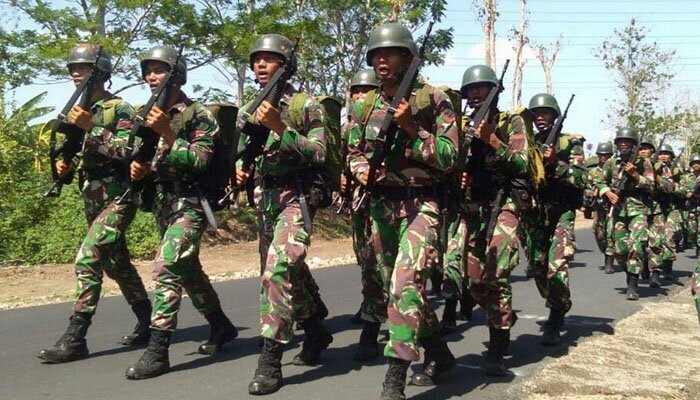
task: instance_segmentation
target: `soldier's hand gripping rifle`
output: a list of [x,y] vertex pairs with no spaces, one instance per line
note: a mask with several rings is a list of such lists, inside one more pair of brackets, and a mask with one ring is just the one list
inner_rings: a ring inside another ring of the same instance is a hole
[[[166,111],[168,105],[172,94],[172,87],[182,79],[178,66],[184,48],[184,44],[179,47],[178,55],[171,69],[164,77],[140,112],[135,116],[133,124],[130,131],[126,149],[126,156],[124,161],[127,177],[130,175],[130,165],[132,161],[146,162],[150,162],[155,155],[160,138],[161,137],[150,128],[144,125],[146,118],[155,104],[161,111]],[[127,189],[117,201],[118,204],[122,204],[126,201],[132,201],[135,193],[143,189],[145,178],[137,182],[133,182],[129,177],[129,185]],[[134,152],[135,139],[137,136],[141,138],[141,144],[138,150]]]
[[379,131],[374,141],[373,155],[369,160],[369,166],[367,184],[360,189],[360,198],[357,205],[358,209],[363,207],[368,198],[372,193],[376,185],[376,173],[384,161],[386,154],[387,146],[391,146],[394,141],[398,128],[394,120],[394,116],[402,100],[409,100],[418,77],[420,68],[424,59],[427,43],[434,23],[430,21],[417,56],[413,58],[386,113],[381,123]]
[[[78,106],[85,110],[89,110],[91,99],[95,89],[95,81],[100,72],[98,66],[98,62],[104,49],[99,45],[96,59],[91,69],[84,77],[62,110],[58,115],[52,127],[49,144],[49,150],[50,164],[53,183],[43,197],[56,197],[60,196],[63,185],[72,183],[75,168],[80,160],[86,132],[75,125],[67,123],[65,120],[79,98]],[[56,164],[59,154],[62,159],[72,170],[62,177],[59,176]],[[64,133],[65,139],[61,146],[57,148],[57,133]]]
[[[623,200],[622,198],[623,190],[627,184],[629,174],[626,173],[625,168],[626,163],[622,163],[620,168],[619,177],[618,183],[613,191],[619,196],[618,202],[615,204],[611,204],[611,205],[608,217],[611,218],[619,211],[619,206]],[[637,161],[639,153],[640,144],[637,144],[633,149],[628,162],[636,166]],[[643,138],[640,138],[638,143],[641,143]]]
[[[249,121],[263,102],[268,101],[273,107],[277,108],[288,83],[297,70],[296,53],[299,41],[297,40],[286,62],[280,67],[246,110],[239,111],[237,120],[235,137],[240,137],[241,132],[245,133],[247,137],[245,148],[232,155],[233,159],[230,165],[235,165],[237,161],[242,159],[242,171],[249,171],[254,164],[256,158],[262,154],[271,130],[262,125],[256,124]],[[222,206],[229,202],[231,197],[237,198],[241,187],[232,182],[225,194],[217,203]]]
[[576,94],[572,94],[570,98],[563,114],[559,116],[555,122],[548,135],[544,144],[549,148],[553,149],[554,154],[556,154],[559,141],[558,140],[563,128],[563,121],[567,118],[569,109]]

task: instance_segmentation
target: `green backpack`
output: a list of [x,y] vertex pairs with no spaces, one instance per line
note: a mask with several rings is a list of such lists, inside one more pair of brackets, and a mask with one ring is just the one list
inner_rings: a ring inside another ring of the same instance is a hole
[[[318,96],[314,98],[321,104],[323,115],[325,135],[327,142],[325,163],[320,169],[321,173],[327,178],[332,190],[335,191],[340,191],[340,177],[343,167],[342,152],[343,154],[343,145],[341,127],[341,110],[342,106],[341,102],[334,98],[329,96]],[[303,130],[304,122],[304,106],[308,98],[307,94],[299,92],[292,96],[290,103],[289,112],[293,126],[297,129]]]

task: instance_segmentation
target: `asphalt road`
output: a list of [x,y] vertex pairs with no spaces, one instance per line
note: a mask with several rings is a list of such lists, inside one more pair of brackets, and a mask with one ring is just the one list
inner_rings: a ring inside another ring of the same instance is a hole
[[[210,357],[196,354],[197,346],[208,337],[208,325],[185,298],[180,316],[180,325],[170,349],[171,372],[158,378],[142,381],[126,381],[124,371],[141,356],[143,349],[122,348],[115,341],[133,327],[134,321],[126,302],[120,297],[103,298],[88,334],[90,358],[62,365],[45,365],[36,356],[37,351],[52,344],[64,332],[72,306],[66,303],[0,312],[0,399],[145,399],[149,398],[190,399],[248,399],[247,386],[255,368],[258,356],[258,279],[247,279],[216,284],[223,308],[239,329],[241,335],[221,353]],[[514,286],[514,303],[519,315],[507,364],[512,374],[504,378],[487,377],[478,369],[488,336],[482,311],[476,309],[474,322],[462,324],[458,332],[448,337],[450,348],[458,359],[458,366],[444,375],[439,386],[432,388],[407,387],[406,394],[410,399],[493,399],[516,398],[520,384],[533,375],[549,360],[567,353],[568,349],[587,337],[598,334],[613,334],[615,322],[639,310],[644,303],[657,300],[676,288],[687,285],[696,260],[689,250],[680,255],[674,267],[679,280],[654,290],[642,284],[639,302],[625,301],[625,277],[621,271],[608,276],[601,271],[602,257],[596,247],[590,230],[577,231],[579,250],[571,269],[573,308],[566,318],[567,331],[560,346],[553,348],[540,346],[540,327],[547,315],[547,310],[535,287],[534,281],[525,279],[523,262],[516,270],[512,279]],[[349,319],[361,300],[359,270],[356,266],[342,266],[313,271],[332,314],[325,322],[334,335],[334,342],[322,357],[322,364],[315,367],[298,367],[291,364],[291,359],[300,349],[301,334],[288,347],[283,360],[284,387],[268,399],[378,399],[386,366],[383,359],[366,366],[352,361],[354,346],[359,337],[360,326],[350,324]],[[434,299],[435,304],[441,307],[442,299]],[[416,371],[421,365],[415,362],[412,367]]]

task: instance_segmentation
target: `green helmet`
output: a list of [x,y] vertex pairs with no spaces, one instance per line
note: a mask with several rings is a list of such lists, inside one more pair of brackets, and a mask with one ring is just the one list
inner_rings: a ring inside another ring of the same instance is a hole
[[596,154],[605,154],[612,155],[613,153],[613,148],[612,143],[608,142],[601,142],[603,143],[599,143],[596,150]]
[[467,97],[466,89],[470,85],[480,83],[489,83],[497,86],[499,81],[493,69],[486,65],[475,65],[470,67],[464,72],[460,92],[463,98]]
[[646,145],[650,147],[652,150],[652,152],[656,152],[656,147],[650,138],[644,138],[639,142],[640,146],[642,145]]
[[[178,51],[172,47],[166,46],[155,46],[148,51],[145,56],[141,59],[140,63],[142,75],[142,78],[145,77],[145,69],[148,61],[158,61],[166,63],[172,70],[175,66],[175,71],[182,76],[181,86],[185,84],[187,79],[187,68],[185,56],[183,55],[178,59]],[[174,65],[177,60],[177,66]]]
[[355,73],[351,80],[350,85],[350,90],[357,86],[366,86],[379,87],[379,83],[373,70],[365,69],[366,70],[361,70]]
[[694,154],[690,160],[689,165],[691,165],[696,162],[700,163],[700,154]]
[[256,40],[249,55],[250,68],[253,69],[253,59],[255,54],[259,52],[267,52],[274,53],[282,57],[285,63],[292,61],[292,66],[296,67],[296,57],[290,61],[290,57],[293,56],[292,52],[294,45],[289,39],[284,36],[277,34],[265,34]]
[[529,103],[529,109],[531,110],[539,108],[547,108],[555,111],[557,116],[561,115],[561,111],[558,104],[557,100],[552,95],[545,93],[540,93],[532,97]]
[[618,140],[621,139],[629,139],[633,141],[636,145],[638,142],[638,138],[636,130],[634,128],[626,127],[617,128],[615,140],[615,144],[617,144]]
[[[79,44],[71,50],[67,64],[68,70],[72,64],[95,64],[99,50],[99,46],[91,44]],[[112,68],[111,57],[107,52],[103,50],[97,62],[97,66],[99,70],[107,74],[112,73]]]
[[668,153],[673,157],[675,157],[675,154],[673,149],[671,145],[665,143],[661,145],[659,149],[659,153],[665,152]]
[[418,48],[410,31],[404,26],[398,23],[391,22],[379,26],[373,29],[370,33],[368,41],[368,47],[366,53],[366,62],[368,66],[372,66],[371,55],[374,50],[381,48],[402,48],[407,50],[414,56],[418,56]]

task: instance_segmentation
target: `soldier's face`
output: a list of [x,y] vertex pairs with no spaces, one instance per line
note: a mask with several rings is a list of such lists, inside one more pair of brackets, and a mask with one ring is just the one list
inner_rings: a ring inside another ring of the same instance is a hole
[[618,150],[622,153],[626,153],[630,152],[633,146],[633,141],[629,139],[618,139],[615,144],[616,144]]
[[606,162],[610,157],[612,155],[606,154],[598,154],[599,163],[602,164]]
[[489,83],[484,82],[473,84],[468,86],[466,90],[467,98],[468,102],[477,106],[483,102],[487,98],[490,91],[493,85]]
[[643,145],[640,147],[639,154],[640,156],[644,158],[650,158],[653,153],[652,148],[647,145]]
[[672,161],[672,158],[670,154],[665,152],[661,152],[663,153],[659,153],[659,157],[658,157],[660,161],[667,163]]
[[92,68],[92,64],[86,63],[79,63],[73,64],[69,67],[69,72],[73,83],[77,86],[82,82],[83,78],[89,74]]
[[371,57],[372,66],[378,79],[385,81],[397,77],[406,67],[410,61],[410,58],[401,49],[395,48],[380,48],[373,51]]
[[700,162],[695,162],[691,164],[691,166],[692,170],[696,173],[700,173]]
[[170,70],[170,66],[164,62],[158,61],[148,61],[145,66],[144,71],[144,79],[149,86],[152,93],[155,91],[158,86],[165,78],[167,74]]
[[371,86],[365,86],[359,85],[361,86],[356,86],[352,88],[351,93],[352,100],[355,101],[361,97],[363,95],[375,88]]
[[262,86],[266,85],[275,73],[283,64],[283,60],[278,54],[270,52],[259,52],[253,55],[253,69],[258,83]]
[[556,117],[556,114],[551,110],[547,108],[536,108],[532,110],[535,116],[535,125],[539,131],[544,131],[552,127],[553,124]]

